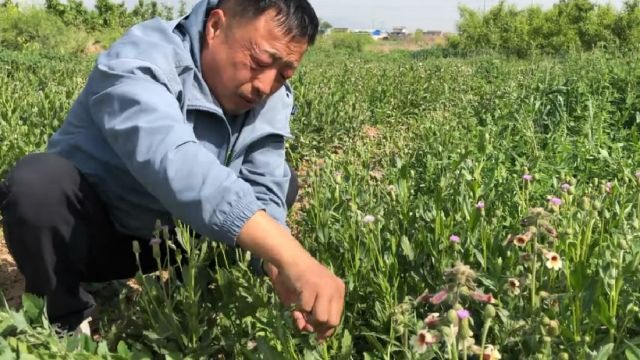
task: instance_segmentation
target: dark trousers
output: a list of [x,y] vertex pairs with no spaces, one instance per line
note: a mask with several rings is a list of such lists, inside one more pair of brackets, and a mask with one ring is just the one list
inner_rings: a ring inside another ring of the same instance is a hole
[[[27,292],[46,298],[48,315],[51,323],[57,323],[64,329],[74,329],[93,312],[95,305],[94,298],[80,286],[80,282],[101,282],[134,277],[139,269],[132,248],[132,242],[138,238],[118,232],[112,223],[105,205],[85,178],[71,162],[55,154],[40,153],[29,155],[20,160],[10,172],[5,182],[0,182],[0,210],[2,214],[4,235],[9,250],[25,278]],[[140,260],[142,271],[148,273],[157,269],[150,246],[141,246]],[[287,195],[287,206],[291,207],[297,195],[298,183],[294,170]]]

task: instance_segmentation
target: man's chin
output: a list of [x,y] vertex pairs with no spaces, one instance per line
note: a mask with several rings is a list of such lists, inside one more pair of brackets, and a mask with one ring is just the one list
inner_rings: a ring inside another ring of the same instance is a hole
[[230,106],[222,106],[223,110],[227,113],[234,115],[240,115],[246,112],[251,110],[257,106],[257,103],[250,103],[246,101],[241,99],[239,102]]
[[249,111],[254,107],[252,106],[242,106],[224,107],[223,105],[223,111],[228,114],[233,115],[241,115]]

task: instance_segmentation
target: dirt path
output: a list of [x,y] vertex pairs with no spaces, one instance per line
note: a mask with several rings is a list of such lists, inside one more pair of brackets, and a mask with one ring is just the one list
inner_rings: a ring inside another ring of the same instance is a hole
[[24,280],[17,268],[9,252],[3,237],[1,229],[0,230],[0,290],[11,307],[15,307],[19,306],[22,293],[24,292]]

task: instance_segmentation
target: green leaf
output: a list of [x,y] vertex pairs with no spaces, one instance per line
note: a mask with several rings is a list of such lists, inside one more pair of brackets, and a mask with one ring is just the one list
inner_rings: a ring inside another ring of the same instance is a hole
[[615,344],[611,343],[601,347],[597,354],[594,356],[593,360],[604,360],[609,359],[612,353]]
[[25,318],[30,322],[34,322],[40,319],[44,311],[44,301],[40,298],[32,294],[28,293],[24,293],[22,297],[22,302]]
[[97,348],[97,352],[96,350],[97,355],[105,356],[109,356],[110,353],[107,345],[106,342],[102,341],[98,344]]
[[29,327],[28,323],[24,315],[23,311],[22,311],[18,313],[14,312],[11,313],[11,316],[13,324],[16,328],[16,332],[21,332],[25,330]]
[[627,343],[627,347],[625,350],[625,355],[627,360],[640,360],[640,348],[639,348],[632,344],[628,342]]
[[118,354],[128,358],[131,356],[131,353],[127,345],[124,341],[120,341],[117,346],[117,352]]
[[341,355],[346,357],[344,358],[348,358],[348,356],[352,354],[353,349],[352,348],[352,338],[348,330],[346,328],[343,333],[342,339],[341,342]]
[[403,252],[403,253],[409,260],[413,261],[415,257],[414,249],[409,240],[406,236],[403,235],[401,239],[401,248]]
[[268,343],[266,339],[261,337],[257,339],[257,346],[259,350],[264,356],[265,359],[274,360],[279,359],[283,360],[285,359],[283,355],[278,352],[278,350]]

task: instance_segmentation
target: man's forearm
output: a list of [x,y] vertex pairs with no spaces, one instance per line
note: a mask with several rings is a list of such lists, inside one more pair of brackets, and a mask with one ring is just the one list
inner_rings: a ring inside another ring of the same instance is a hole
[[237,245],[244,249],[261,258],[266,262],[272,264],[278,269],[304,262],[310,255],[294,237],[280,224],[263,211],[259,211],[250,218],[245,224],[241,230],[237,239]]

